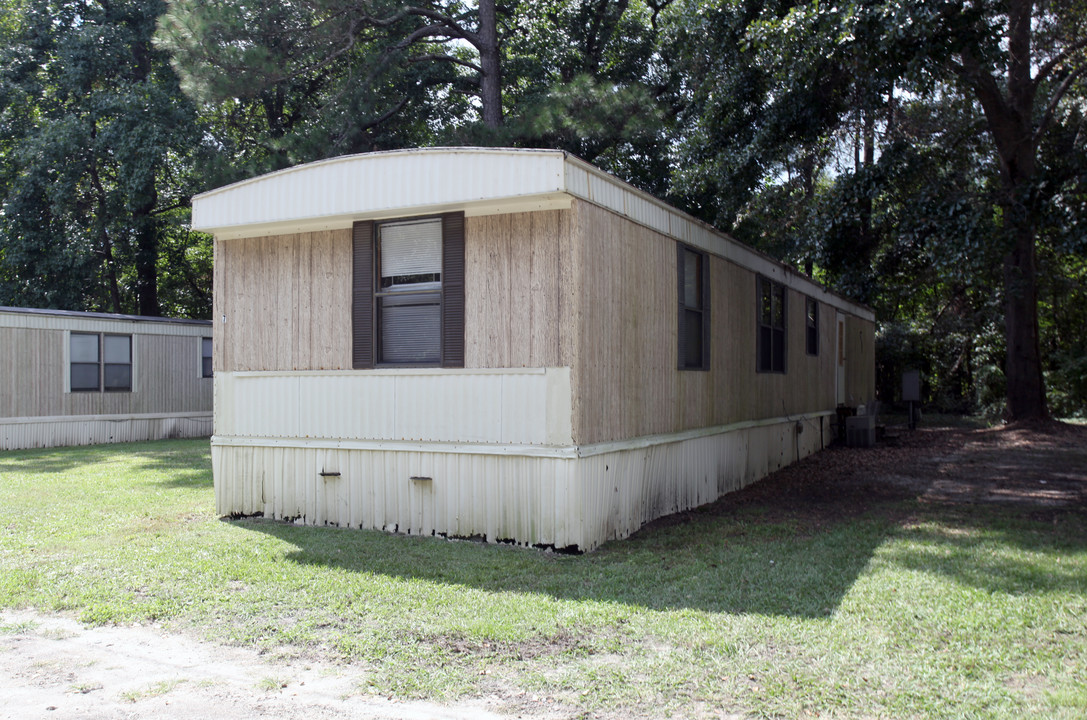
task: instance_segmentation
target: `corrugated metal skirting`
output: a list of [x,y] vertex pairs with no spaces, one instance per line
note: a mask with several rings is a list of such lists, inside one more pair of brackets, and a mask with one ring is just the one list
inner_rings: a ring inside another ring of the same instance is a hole
[[212,450],[217,508],[221,514],[262,515],[269,518],[301,521],[307,524],[370,529],[412,534],[483,538],[487,541],[591,550],[608,540],[626,537],[653,519],[708,503],[821,448],[823,416],[799,422],[791,420],[771,425],[739,429],[715,435],[576,457],[532,457],[460,452],[341,449],[230,444],[213,439]]
[[60,421],[42,421],[0,422],[0,450],[7,450],[142,441],[175,438],[203,437],[211,435],[213,424],[212,413],[165,417],[104,418],[98,417],[83,418],[76,416]]

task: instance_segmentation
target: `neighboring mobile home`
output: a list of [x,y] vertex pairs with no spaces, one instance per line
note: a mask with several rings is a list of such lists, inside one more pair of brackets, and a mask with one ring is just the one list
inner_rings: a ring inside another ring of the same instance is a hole
[[0,307],[0,450],[75,445],[210,435],[212,429],[211,322],[56,310]]
[[327,524],[591,551],[608,539],[625,537],[655,518],[712,501],[830,443],[837,406],[859,406],[874,399],[873,312],[562,151],[438,148],[348,156],[287,169],[200,195],[193,200],[193,227],[215,233],[215,429],[212,452],[218,511]]

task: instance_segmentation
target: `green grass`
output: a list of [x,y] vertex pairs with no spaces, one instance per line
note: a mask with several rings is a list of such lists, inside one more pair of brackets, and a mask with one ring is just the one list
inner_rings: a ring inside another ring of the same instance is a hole
[[90,623],[160,622],[165,626],[282,655],[352,662],[362,671],[361,692],[441,700],[498,693],[525,712],[550,699],[568,715],[717,717],[724,712],[759,717],[1084,717],[1087,701],[1087,517],[1073,512],[1036,519],[1023,510],[885,504],[833,521],[753,504],[729,513],[693,513],[690,521],[643,533],[585,556],[567,556],[500,546],[253,521],[223,521],[214,515],[207,440],[0,453],[0,607],[69,612]]

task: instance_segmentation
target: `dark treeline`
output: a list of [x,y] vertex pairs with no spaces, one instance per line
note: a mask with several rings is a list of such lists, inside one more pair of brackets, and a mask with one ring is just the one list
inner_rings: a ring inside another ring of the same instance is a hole
[[390,0],[108,0],[8,0],[0,15],[0,304],[208,318],[211,304],[211,239],[187,230],[190,198],[203,190],[286,166],[342,154],[434,144],[564,148],[876,308],[880,396],[892,402],[902,369],[922,369],[931,408],[953,411],[982,411],[1016,418],[1087,413],[1087,84],[1087,10],[1078,2],[859,2],[843,5],[783,2],[668,0],[430,0],[413,4]]

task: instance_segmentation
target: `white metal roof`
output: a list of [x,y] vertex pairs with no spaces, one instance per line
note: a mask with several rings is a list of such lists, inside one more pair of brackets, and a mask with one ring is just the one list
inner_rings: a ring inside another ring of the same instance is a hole
[[220,239],[348,228],[356,221],[463,210],[467,216],[566,208],[575,197],[607,208],[640,224],[779,281],[814,298],[874,321],[872,309],[830,292],[811,279],[733,239],[689,215],[561,150],[457,147],[412,149],[344,156],[288,168],[207,192],[193,198],[192,229],[213,233]]
[[183,319],[36,308],[22,308],[2,306],[0,310],[0,327],[28,328],[54,330],[69,330],[93,332],[118,332],[165,335],[211,336],[212,324],[210,320]]

